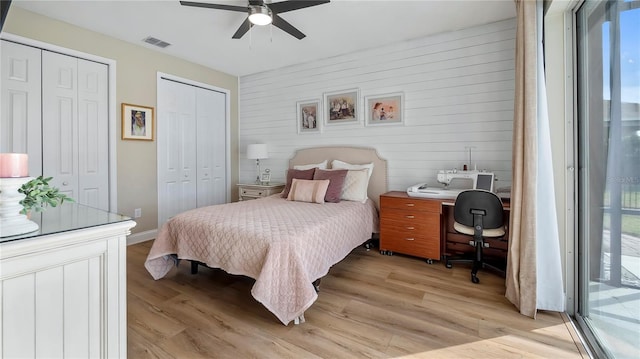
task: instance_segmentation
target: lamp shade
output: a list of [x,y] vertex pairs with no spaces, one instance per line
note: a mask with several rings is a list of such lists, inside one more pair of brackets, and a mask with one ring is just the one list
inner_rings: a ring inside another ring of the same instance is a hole
[[250,159],[264,159],[268,158],[268,152],[267,145],[265,144],[249,144],[247,147],[247,158]]

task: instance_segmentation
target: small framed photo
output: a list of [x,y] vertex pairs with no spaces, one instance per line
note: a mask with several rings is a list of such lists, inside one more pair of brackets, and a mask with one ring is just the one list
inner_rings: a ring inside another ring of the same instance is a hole
[[321,128],[320,117],[321,109],[320,100],[308,100],[306,101],[301,101],[297,102],[297,124],[298,134],[304,134],[321,133]]
[[261,184],[269,184],[270,180],[270,176],[271,176],[269,172],[265,172],[261,174]]
[[358,107],[359,89],[338,91],[324,94],[323,103],[324,101],[324,108],[325,124],[329,125],[340,124],[358,123],[359,108]]
[[121,116],[122,122],[122,140],[142,140],[153,141],[154,137],[154,111],[153,107],[149,107],[124,103],[122,103],[122,112]]
[[365,123],[367,126],[390,125],[400,125],[404,124],[404,111],[403,93],[392,93],[392,94],[369,96],[365,97],[365,119],[366,117]]

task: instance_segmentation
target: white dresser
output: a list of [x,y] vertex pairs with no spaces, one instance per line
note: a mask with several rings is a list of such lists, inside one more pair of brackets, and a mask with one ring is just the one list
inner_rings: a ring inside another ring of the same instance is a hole
[[6,358],[26,357],[123,358],[127,356],[126,267],[126,237],[135,223],[127,217],[77,204],[66,204],[32,215],[32,220],[40,225],[40,229],[34,233],[0,238],[0,356]]

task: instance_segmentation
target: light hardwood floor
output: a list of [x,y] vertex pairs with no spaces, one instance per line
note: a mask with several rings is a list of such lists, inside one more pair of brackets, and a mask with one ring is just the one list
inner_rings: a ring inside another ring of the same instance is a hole
[[430,265],[418,259],[399,255],[383,256],[376,251],[357,247],[346,259],[334,266],[322,281],[318,300],[305,312],[306,324],[284,326],[249,294],[254,281],[245,277],[229,275],[221,271],[201,267],[199,275],[191,275],[188,262],[184,262],[162,279],[154,281],[144,267],[144,261],[151,245],[150,241],[128,247],[128,356],[132,358],[459,358],[588,358],[586,352],[579,342],[571,325],[558,312],[539,312],[536,320],[520,315],[504,296],[504,279],[485,271],[479,272],[480,284],[472,284],[469,279],[469,268],[463,264],[447,270],[440,261]]

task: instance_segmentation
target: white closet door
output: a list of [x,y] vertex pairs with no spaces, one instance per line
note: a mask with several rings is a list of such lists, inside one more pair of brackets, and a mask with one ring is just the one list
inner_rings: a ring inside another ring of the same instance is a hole
[[163,79],[158,82],[158,117],[157,126],[158,148],[158,199],[159,227],[174,215],[190,209],[196,208],[196,174],[197,170],[196,155],[196,102],[195,88],[172,81]]
[[29,158],[29,175],[37,178],[42,172],[41,121],[41,50],[31,47],[2,40],[0,44],[0,62],[1,66],[0,81],[1,102],[0,117],[0,152],[28,153]]
[[78,202],[96,208],[109,211],[109,180],[108,125],[108,72],[107,65],[85,60],[78,59],[78,176]]
[[197,182],[197,207],[226,203],[226,94],[219,92],[200,88],[196,88],[197,124],[197,159],[198,163]]
[[77,58],[46,51],[42,51],[43,64],[42,68],[43,156],[43,175],[55,177],[51,184],[80,203],[78,195],[78,123]]

